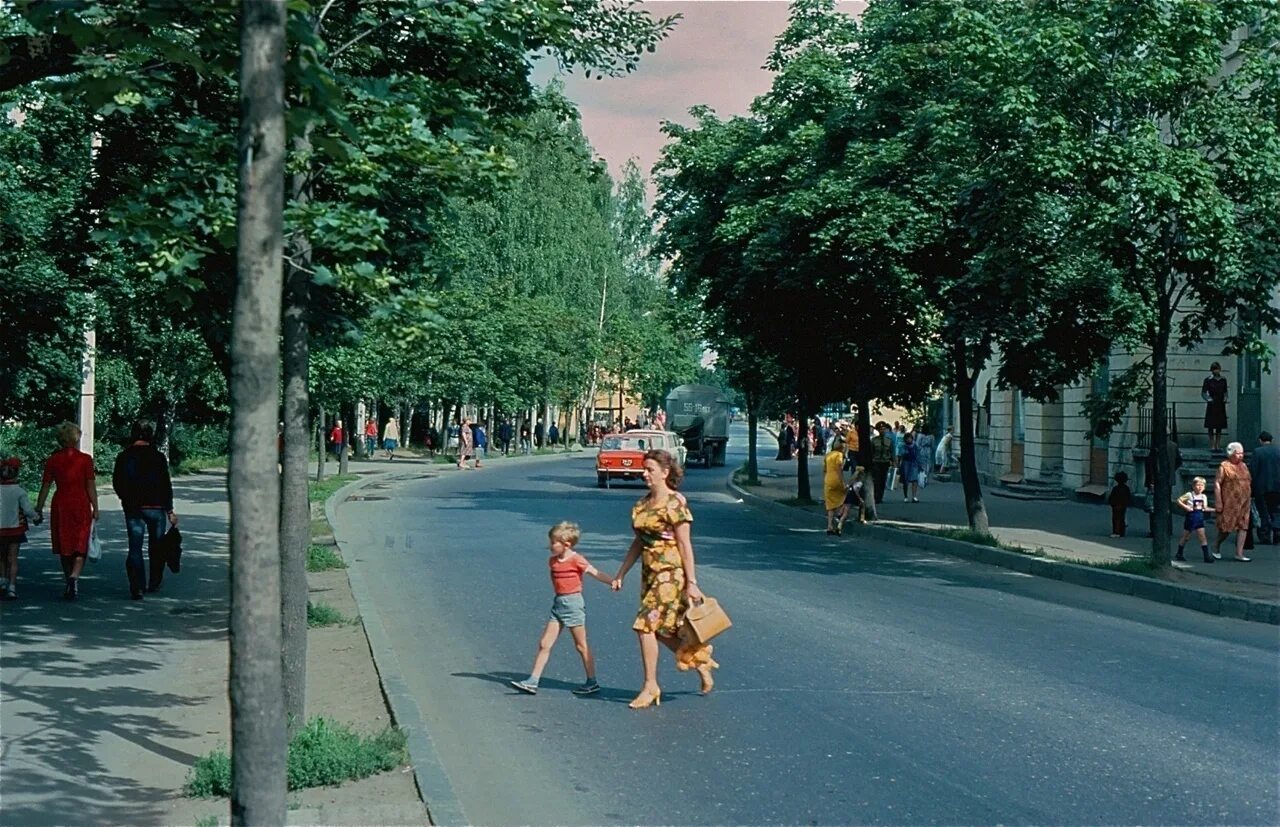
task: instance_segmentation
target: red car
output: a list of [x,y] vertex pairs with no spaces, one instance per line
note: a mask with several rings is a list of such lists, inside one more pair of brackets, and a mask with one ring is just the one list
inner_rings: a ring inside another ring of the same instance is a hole
[[634,430],[629,432],[608,434],[602,438],[596,465],[598,487],[608,488],[611,480],[640,480],[643,470],[643,459],[646,452],[653,449],[667,450],[682,466],[684,459],[684,448],[678,436],[671,432],[651,430]]

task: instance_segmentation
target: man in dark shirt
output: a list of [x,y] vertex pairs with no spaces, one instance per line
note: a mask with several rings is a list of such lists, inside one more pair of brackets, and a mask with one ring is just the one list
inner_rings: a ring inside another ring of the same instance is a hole
[[1258,524],[1258,542],[1265,544],[1280,544],[1280,448],[1273,443],[1272,435],[1264,430],[1259,436],[1259,445],[1252,454],[1249,464],[1252,481],[1252,491],[1259,517]]
[[[154,592],[160,590],[165,564],[164,553],[157,545],[169,526],[177,526],[178,519],[173,507],[173,494],[167,458],[153,447],[155,427],[150,421],[141,420],[134,423],[132,431],[132,443],[117,456],[112,477],[113,488],[122,503],[128,535],[129,551],[126,566],[132,600],[142,600],[144,582],[147,591]],[[149,579],[143,561],[142,550],[144,535],[148,539]]]

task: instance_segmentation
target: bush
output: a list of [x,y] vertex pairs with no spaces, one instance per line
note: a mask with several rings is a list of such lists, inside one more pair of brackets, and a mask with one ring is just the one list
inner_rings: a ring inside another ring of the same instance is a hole
[[[287,767],[288,789],[293,790],[322,786],[336,785],[348,780],[355,780],[397,768],[408,761],[405,735],[397,729],[389,728],[373,736],[361,736],[348,727],[321,717],[314,717],[291,740],[288,748]],[[186,794],[195,797],[229,796],[231,787],[231,761],[226,749],[220,749],[198,759],[187,777]]]
[[313,628],[340,625],[349,622],[347,618],[334,608],[322,603],[312,603],[308,600],[307,609],[307,624],[309,628]]
[[37,490],[40,485],[44,461],[58,448],[53,427],[21,424],[0,425],[0,457],[17,456],[23,462],[19,477],[19,483],[28,490]]
[[[171,466],[180,466],[195,461],[209,461],[226,457],[229,451],[228,426],[218,425],[189,425],[177,422],[169,433],[169,454]],[[275,451],[275,445],[268,445],[266,449]]]
[[339,553],[330,546],[311,544],[308,549],[307,568],[308,572],[320,572],[335,569],[342,569],[347,568]]

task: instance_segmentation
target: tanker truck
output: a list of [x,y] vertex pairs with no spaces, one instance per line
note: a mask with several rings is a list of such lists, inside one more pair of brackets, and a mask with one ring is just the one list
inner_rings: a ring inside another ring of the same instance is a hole
[[729,401],[722,389],[707,385],[689,384],[676,387],[666,396],[667,428],[680,435],[687,451],[687,463],[701,462],[707,467],[724,466],[728,436]]

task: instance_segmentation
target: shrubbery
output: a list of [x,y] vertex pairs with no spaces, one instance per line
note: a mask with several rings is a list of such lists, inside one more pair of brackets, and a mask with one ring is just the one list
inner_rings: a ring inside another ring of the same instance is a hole
[[[408,761],[405,736],[399,729],[389,728],[373,736],[362,736],[346,726],[322,717],[314,717],[291,740],[288,748],[287,767],[288,788],[292,790],[338,784],[394,769]],[[231,788],[231,758],[226,750],[220,749],[198,759],[189,774],[186,786],[186,794],[196,797],[228,796]]]

